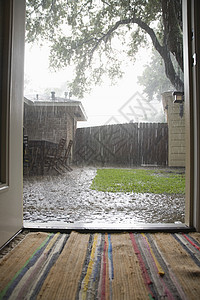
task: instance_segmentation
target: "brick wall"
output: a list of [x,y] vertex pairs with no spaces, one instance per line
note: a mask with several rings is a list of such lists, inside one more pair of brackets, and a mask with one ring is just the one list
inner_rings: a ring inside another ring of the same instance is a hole
[[173,100],[172,92],[167,92],[162,95],[165,109],[167,115],[168,129],[168,162],[169,166],[176,167],[185,167],[185,115],[184,113],[182,118],[180,115],[180,107],[178,103],[173,103],[174,98]]
[[27,134],[29,140],[46,140],[51,141],[57,143],[59,142],[60,138],[66,138],[68,144],[70,139],[74,140],[75,131],[77,122],[72,116],[72,112],[70,107],[56,106],[38,106],[28,105],[24,102],[24,134]]

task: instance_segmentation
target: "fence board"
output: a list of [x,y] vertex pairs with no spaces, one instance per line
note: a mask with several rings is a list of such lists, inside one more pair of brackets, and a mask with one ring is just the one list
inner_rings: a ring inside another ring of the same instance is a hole
[[168,162],[168,127],[166,123],[131,123],[125,124],[108,125],[84,128],[77,128],[74,147],[74,163],[79,164],[96,165],[96,164],[108,166],[111,165],[122,165],[126,166],[145,165],[161,165],[166,166]]

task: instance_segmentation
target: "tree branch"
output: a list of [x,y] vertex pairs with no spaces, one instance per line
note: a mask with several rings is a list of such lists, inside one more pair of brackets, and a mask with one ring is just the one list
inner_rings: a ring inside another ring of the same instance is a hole
[[97,42],[90,52],[90,58],[89,63],[91,63],[92,58],[95,51],[98,48],[102,41],[107,42],[109,37],[111,36],[113,32],[117,30],[121,25],[136,24],[147,33],[150,37],[155,48],[159,53],[163,59],[164,61],[166,73],[167,76],[176,89],[182,90],[183,88],[183,83],[182,81],[176,73],[170,56],[170,52],[167,47],[167,45],[162,46],[159,42],[153,29],[147,24],[140,19],[140,18],[133,17],[131,18],[117,21],[114,25],[114,26],[109,29],[102,37],[97,40]]
[[107,1],[103,0],[101,0],[103,3],[109,6],[110,5]]
[[118,29],[121,25],[127,25],[133,22],[129,21],[132,19],[124,19],[126,20],[121,20],[116,22],[114,26],[109,29],[105,34],[103,34],[101,38],[99,38],[97,42],[90,52],[90,61],[88,62],[91,62],[93,55],[96,49],[98,48],[102,41],[106,42],[105,43],[109,40],[108,39],[114,31]]
[[162,7],[163,15],[163,22],[164,28],[165,36],[165,43],[167,44],[168,48],[170,51],[175,57],[182,71],[183,71],[183,42],[181,29],[180,25],[180,21],[182,18],[182,16],[177,14],[177,11],[181,13],[181,8],[177,9],[177,5],[180,4],[175,0],[162,0]]
[[163,46],[161,46],[152,28],[151,28],[145,23],[140,19],[136,18],[135,21],[138,25],[139,26],[149,35],[155,48],[159,53],[163,59],[164,61],[166,74],[169,79],[176,89],[182,91],[184,86],[183,82],[176,73],[170,56],[170,52],[168,49],[167,44],[166,44]]
[[42,4],[41,2],[40,4],[39,4],[30,12],[28,13],[27,11],[27,17],[29,17],[39,9],[40,6],[41,8]]

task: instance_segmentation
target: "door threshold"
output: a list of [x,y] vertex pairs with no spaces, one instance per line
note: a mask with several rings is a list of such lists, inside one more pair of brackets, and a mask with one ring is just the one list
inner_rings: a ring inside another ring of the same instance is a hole
[[54,221],[54,222],[39,223],[31,222],[24,222],[24,229],[32,231],[59,231],[66,232],[75,230],[76,231],[90,232],[93,231],[97,232],[102,231],[116,232],[123,231],[149,232],[188,232],[195,231],[195,229],[186,225],[182,223],[178,224],[174,223],[132,223],[134,224],[126,223],[112,223],[94,222],[90,223],[78,222],[72,223],[58,222]]

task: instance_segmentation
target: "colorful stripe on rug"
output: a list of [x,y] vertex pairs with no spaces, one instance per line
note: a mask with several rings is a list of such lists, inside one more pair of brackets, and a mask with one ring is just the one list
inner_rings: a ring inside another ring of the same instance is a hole
[[31,233],[0,261],[0,299],[46,299],[60,299],[79,300],[96,299],[106,300],[137,299],[179,299],[184,300],[199,299],[200,291],[200,233],[179,233],[175,234],[159,233],[103,233],[87,234],[72,232],[71,234],[49,233]]

